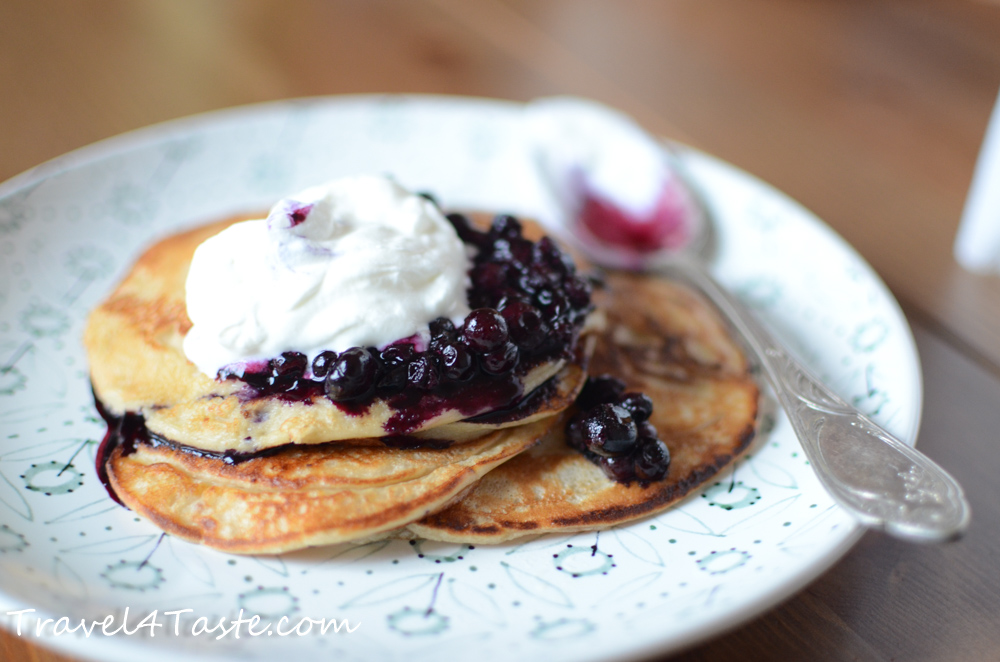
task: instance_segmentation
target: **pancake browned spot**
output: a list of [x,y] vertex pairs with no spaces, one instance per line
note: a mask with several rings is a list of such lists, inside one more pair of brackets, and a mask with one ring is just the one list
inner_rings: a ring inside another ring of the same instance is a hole
[[544,442],[484,476],[461,501],[408,527],[409,532],[424,538],[460,542],[499,543],[528,533],[601,529],[664,510],[713,476],[747,448],[755,433],[759,393],[744,357],[713,309],[698,296],[678,284],[652,278],[617,274],[609,277],[607,289],[594,297],[605,310],[608,323],[597,344],[591,365],[591,374],[611,374],[625,381],[630,390],[644,391],[655,403],[651,422],[671,452],[672,460],[667,479],[647,485],[617,483],[564,442],[562,423],[554,427]]

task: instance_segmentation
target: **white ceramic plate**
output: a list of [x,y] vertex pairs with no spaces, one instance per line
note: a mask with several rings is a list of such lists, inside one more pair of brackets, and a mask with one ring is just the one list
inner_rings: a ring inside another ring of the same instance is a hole
[[[835,562],[859,536],[859,530],[818,485],[783,414],[770,416],[753,451],[670,512],[605,532],[535,537],[496,547],[397,542],[335,547],[284,556],[234,557],[173,539],[111,502],[94,473],[94,452],[104,430],[93,409],[80,337],[86,314],[110,290],[142,248],[169,232],[237,211],[264,209],[276,198],[337,175],[388,171],[410,188],[433,191],[446,205],[543,214],[543,203],[517,137],[519,105],[454,98],[348,97],[285,102],[214,113],[145,129],[77,151],[26,173],[0,186],[0,622],[13,631],[21,609],[22,636],[35,639],[39,617],[52,618],[39,641],[79,656],[105,660],[230,659],[407,659],[549,660],[623,659],[679,649],[747,620],[804,586]],[[920,371],[910,332],[895,301],[865,262],[818,219],[773,189],[720,161],[687,151],[683,158],[719,219],[718,278],[760,313],[833,388],[903,439],[915,440],[921,405]],[[245,617],[256,614],[272,625],[272,635],[201,630],[237,616],[242,608]],[[352,631],[278,635],[324,619],[346,619]],[[108,632],[120,627],[127,608],[129,633],[65,632],[69,627],[110,618]],[[140,615],[157,614],[138,630]]]

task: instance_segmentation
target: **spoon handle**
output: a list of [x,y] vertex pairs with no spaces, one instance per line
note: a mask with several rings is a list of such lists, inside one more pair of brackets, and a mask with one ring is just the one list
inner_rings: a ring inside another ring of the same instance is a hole
[[719,309],[746,340],[746,344],[762,367],[791,423],[819,480],[835,500],[865,526],[884,530],[895,537],[920,542],[940,542],[958,538],[968,528],[970,508],[957,481],[931,460],[875,423],[833,392],[797,360],[731,295],[727,292],[699,265],[688,263],[678,267],[685,280],[698,287]]

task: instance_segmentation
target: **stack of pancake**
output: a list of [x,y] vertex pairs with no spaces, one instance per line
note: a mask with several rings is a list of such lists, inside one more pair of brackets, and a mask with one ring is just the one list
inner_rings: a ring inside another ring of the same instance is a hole
[[[169,237],[148,250],[110,297],[91,314],[85,336],[95,396],[109,421],[140,421],[140,442],[106,446],[98,470],[120,501],[170,534],[232,553],[272,553],[341,542],[359,542],[390,535],[462,542],[501,542],[527,533],[601,528],[660,511],[713,475],[747,446],[755,430],[758,394],[742,353],[711,309],[698,297],[676,284],[641,276],[609,275],[593,299],[606,324],[587,330],[573,361],[553,360],[537,366],[521,377],[525,403],[498,416],[469,415],[448,407],[416,426],[404,440],[386,434],[386,423],[395,415],[390,400],[380,399],[360,410],[337,406],[322,394],[302,400],[272,395],[251,398],[240,380],[215,380],[199,372],[183,353],[181,341],[190,327],[184,296],[188,264],[197,245],[239,218]],[[618,484],[564,442],[562,429],[588,373],[613,375],[654,400],[652,423],[671,452],[672,464],[666,479],[646,486]]]

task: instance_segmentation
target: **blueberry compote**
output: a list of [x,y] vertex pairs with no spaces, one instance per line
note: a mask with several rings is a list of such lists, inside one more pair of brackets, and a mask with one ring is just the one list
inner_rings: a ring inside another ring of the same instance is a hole
[[420,352],[414,339],[403,339],[384,348],[354,347],[341,352],[323,351],[308,366],[305,356],[294,351],[238,370],[222,369],[219,379],[241,379],[253,389],[253,397],[276,396],[286,400],[308,402],[323,394],[348,413],[363,413],[375,398],[385,398],[395,413],[384,428],[391,434],[407,434],[447,409],[456,409],[469,416],[513,405],[524,395],[520,377],[544,361],[572,357],[580,330],[592,307],[589,281],[577,275],[573,262],[547,236],[534,243],[523,236],[521,224],[509,215],[498,215],[487,231],[477,230],[463,214],[447,215],[462,241],[475,249],[468,296],[471,311],[459,326],[444,317],[431,322],[428,346]]
[[667,474],[671,462],[667,446],[658,438],[656,429],[648,422],[653,410],[652,400],[642,393],[626,392],[626,385],[615,377],[589,377],[577,401],[578,412],[566,424],[566,442],[600,467],[609,478],[627,485],[636,480],[644,487],[652,482],[662,480]]

